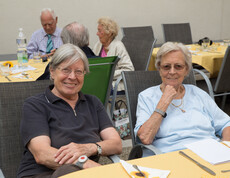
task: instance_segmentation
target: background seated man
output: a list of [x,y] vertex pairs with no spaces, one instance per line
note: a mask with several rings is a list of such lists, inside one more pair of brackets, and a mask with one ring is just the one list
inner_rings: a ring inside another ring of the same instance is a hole
[[[72,22],[64,27],[61,33],[61,37],[64,44],[68,43],[73,44],[81,48],[88,58],[92,58],[97,57],[89,47],[88,48],[89,42],[89,33],[87,28],[83,25],[77,22]],[[41,80],[48,79],[50,78],[49,65],[50,64],[48,64],[44,72],[37,80]]]
[[54,55],[53,54],[57,48],[63,44],[60,35],[61,33],[61,29],[58,28],[57,25],[58,18],[53,10],[49,8],[44,8],[41,12],[40,18],[41,22],[42,28],[38,30],[33,33],[30,41],[29,44],[28,42],[27,51],[29,59],[32,59],[33,57],[33,52],[40,52],[43,58],[44,57],[48,57],[52,55]]
[[[161,85],[151,87],[140,93],[138,97],[137,114],[137,120],[134,132],[143,144],[152,144],[164,153],[178,150],[185,149],[184,145],[190,143],[208,138],[219,140],[220,136],[222,140],[226,140],[230,141],[230,117],[220,109],[212,98],[204,91],[194,85],[182,84],[185,77],[189,74],[192,67],[192,63],[191,54],[187,47],[181,43],[166,42],[158,51],[155,66],[159,70],[162,81]],[[144,150],[144,156],[151,155]]]
[[[24,117],[21,123],[21,133],[25,149],[17,177],[52,177],[50,176],[58,177],[64,174],[78,170],[74,164],[81,168],[85,168],[94,166],[98,166],[98,160],[100,155],[108,156],[106,155],[120,154],[122,150],[122,145],[120,137],[114,128],[101,101],[97,97],[90,95],[84,95],[81,91],[84,81],[84,75],[89,72],[88,60],[83,51],[77,46],[70,44],[65,44],[57,49],[50,63],[50,68],[51,78],[54,82],[54,85],[49,86],[44,93],[28,98],[25,102],[23,108]],[[90,158],[83,159],[85,164],[81,163],[78,158],[83,155]],[[68,166],[65,164],[72,164]]]

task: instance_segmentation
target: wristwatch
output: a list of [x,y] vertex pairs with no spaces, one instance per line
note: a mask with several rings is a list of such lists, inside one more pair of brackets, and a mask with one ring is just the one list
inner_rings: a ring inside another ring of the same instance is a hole
[[167,115],[167,113],[161,110],[156,108],[155,111],[156,112],[160,114],[160,116],[161,114],[164,119]]
[[97,154],[99,157],[102,153],[102,149],[100,145],[96,143],[95,143],[97,146]]
[[89,158],[85,155],[83,155],[79,157],[78,160],[75,165],[81,169],[83,169],[83,165],[88,159]]

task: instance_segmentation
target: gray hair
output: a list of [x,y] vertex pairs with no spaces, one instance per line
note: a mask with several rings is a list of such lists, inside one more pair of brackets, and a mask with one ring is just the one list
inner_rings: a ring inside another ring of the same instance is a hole
[[88,60],[84,52],[77,46],[68,43],[61,46],[57,49],[52,57],[52,58],[50,62],[50,69],[56,70],[55,69],[63,62],[69,60],[69,61],[66,67],[70,66],[71,65],[79,60],[82,60],[84,64],[84,71],[85,69],[86,73],[89,73],[89,65]]
[[191,53],[187,47],[183,44],[181,43],[167,42],[162,45],[157,53],[157,55],[155,63],[155,67],[159,70],[160,68],[161,58],[170,52],[175,51],[181,51],[183,53],[185,62],[188,68],[188,74],[189,74],[192,68],[192,57]]
[[103,29],[104,29],[106,34],[107,34],[111,33],[112,35],[112,37],[111,35],[112,39],[116,39],[115,38],[118,34],[119,28],[118,24],[113,20],[108,17],[103,17],[98,20],[98,24],[102,25]]
[[69,43],[73,44],[80,47],[88,46],[89,42],[89,33],[87,28],[83,25],[77,22],[73,22],[67,25],[62,29],[61,36],[62,40],[64,44]]
[[56,15],[54,11],[55,10],[53,10],[50,8],[44,8],[41,10],[40,17],[41,19],[42,14],[46,12],[49,12],[52,16],[54,20],[55,20],[57,16]]

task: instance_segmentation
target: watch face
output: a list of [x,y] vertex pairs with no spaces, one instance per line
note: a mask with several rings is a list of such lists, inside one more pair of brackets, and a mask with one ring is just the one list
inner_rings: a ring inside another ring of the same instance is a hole
[[89,158],[85,155],[83,155],[79,157],[78,160],[80,162],[87,162],[85,161]]

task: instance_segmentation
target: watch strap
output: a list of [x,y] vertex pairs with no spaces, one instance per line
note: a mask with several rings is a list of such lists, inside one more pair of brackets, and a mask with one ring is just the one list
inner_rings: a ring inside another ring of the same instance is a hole
[[75,164],[78,168],[83,169],[83,165],[84,163],[77,161]]
[[161,110],[156,108],[155,111],[156,112],[160,114],[160,116],[161,114],[164,119],[167,115],[167,113]]
[[84,162],[85,163],[88,159],[89,158],[85,155],[83,155],[79,157],[77,162],[74,164],[81,169],[83,169]]
[[102,153],[102,149],[100,145],[96,143],[95,143],[97,146],[97,154],[99,157]]

